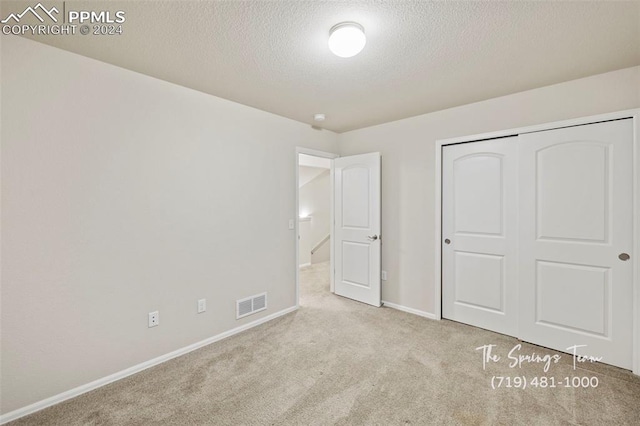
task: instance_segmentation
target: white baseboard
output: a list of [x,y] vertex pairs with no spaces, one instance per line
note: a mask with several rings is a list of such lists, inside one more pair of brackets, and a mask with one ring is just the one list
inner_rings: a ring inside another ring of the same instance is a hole
[[423,317],[435,320],[436,318],[435,314],[430,313],[412,308],[400,305],[385,301],[382,301],[383,305],[387,307],[391,308],[405,312]]
[[10,412],[0,416],[0,424],[4,424],[30,414],[106,385],[167,361],[239,333],[299,309],[297,306],[293,306],[222,333],[158,357],[136,365],[121,371],[83,385]]
[[301,269],[308,266],[312,266],[311,265],[310,261],[309,263],[304,263],[299,265],[300,270]]

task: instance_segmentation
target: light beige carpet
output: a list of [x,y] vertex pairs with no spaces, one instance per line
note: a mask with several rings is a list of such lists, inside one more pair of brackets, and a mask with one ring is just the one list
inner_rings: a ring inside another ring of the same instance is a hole
[[[328,264],[319,264],[302,271],[301,307],[299,311],[17,421],[14,425],[177,425],[200,424],[223,425],[418,425],[423,424],[504,425],[584,425],[640,424],[640,379],[627,371],[603,365],[586,365],[574,371],[570,356],[563,355],[559,363],[551,365],[547,377],[596,377],[599,382],[597,388],[504,388],[493,390],[490,383],[492,376],[525,376],[528,380],[545,375],[540,364],[529,364],[520,369],[509,368],[505,353],[520,342],[515,339],[449,321],[438,322],[387,308],[375,308],[330,294],[328,290]],[[483,369],[481,353],[474,348],[495,343],[504,359]],[[525,344],[521,353],[557,354],[536,346]]]

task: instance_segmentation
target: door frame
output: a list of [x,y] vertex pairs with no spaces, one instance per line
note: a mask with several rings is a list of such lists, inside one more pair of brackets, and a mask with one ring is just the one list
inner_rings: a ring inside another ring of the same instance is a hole
[[330,291],[334,293],[334,198],[334,178],[333,159],[338,158],[338,154],[301,147],[296,147],[295,154],[295,203],[294,228],[295,250],[296,304],[296,308],[299,308],[300,294],[299,237],[299,155],[303,154],[317,157],[326,158],[331,160],[330,175],[330,226],[329,232],[330,236]]
[[447,139],[437,140],[435,146],[435,207],[435,255],[434,278],[435,287],[434,298],[434,316],[436,320],[442,320],[442,151],[444,146],[463,143],[470,143],[484,140],[514,136],[522,134],[621,119],[629,118],[633,119],[633,139],[632,143],[633,159],[633,176],[632,180],[633,198],[633,228],[632,261],[634,260],[632,276],[633,286],[633,337],[632,372],[640,376],[640,108],[615,112],[553,122],[530,126]]

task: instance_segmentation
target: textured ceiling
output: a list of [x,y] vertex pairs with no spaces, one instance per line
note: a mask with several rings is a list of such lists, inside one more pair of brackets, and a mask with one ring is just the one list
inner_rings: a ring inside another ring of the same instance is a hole
[[[325,113],[328,119],[319,126],[341,132],[640,64],[640,2],[436,2],[414,1],[172,1],[98,1],[86,2],[66,1],[65,9],[106,10],[125,10],[127,18],[122,36],[36,36],[39,41],[109,63],[310,124],[314,113]],[[347,59],[335,57],[327,48],[328,31],[335,23],[348,20],[357,21],[365,27],[368,41],[363,53]],[[27,3],[3,2],[1,6],[2,17],[37,1]],[[59,5],[63,2],[41,0],[45,6]]]

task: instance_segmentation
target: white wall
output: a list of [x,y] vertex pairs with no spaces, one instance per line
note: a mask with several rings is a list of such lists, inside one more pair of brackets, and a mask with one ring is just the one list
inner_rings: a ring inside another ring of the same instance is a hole
[[[330,261],[331,245],[330,247],[330,238],[317,248],[311,256],[311,263],[314,264]],[[327,281],[327,288],[329,288],[329,284]]]
[[640,107],[640,67],[634,67],[468,105],[350,132],[339,135],[340,155],[349,155],[377,151],[382,153],[382,187],[383,192],[382,213],[382,268],[388,271],[388,281],[383,282],[383,300],[430,313],[434,313],[434,263],[435,227],[434,222],[435,140],[468,135]]
[[[295,305],[295,239],[287,221],[295,216],[295,146],[337,152],[335,133],[313,130],[309,126],[21,38],[2,37],[2,125],[2,188],[1,413],[6,413],[265,316]],[[235,300],[267,290],[270,308],[261,314],[235,321]],[[147,312],[160,310],[160,327],[147,329]],[[206,297],[208,312],[196,315],[196,300]]]
[[316,167],[299,166],[299,178],[298,176],[299,183],[299,187],[303,186],[318,176],[326,171],[326,168]]
[[[331,194],[330,187],[331,182],[330,177],[330,170],[323,170],[325,171],[308,182],[299,189],[299,208],[300,214],[306,214],[311,216],[308,232],[307,241],[305,241],[305,235],[301,234],[301,239],[300,250],[307,246],[309,251],[318,243],[329,234],[331,200],[330,198]],[[329,260],[328,251],[323,250],[310,258],[311,262],[316,263]],[[304,263],[301,256],[300,263]],[[328,247],[329,242],[326,243]]]
[[311,251],[310,229],[311,223],[310,218],[299,219],[298,231],[299,233],[299,243],[298,247],[299,251],[299,257],[298,259],[300,267],[307,266],[311,264],[311,258],[310,249]]

